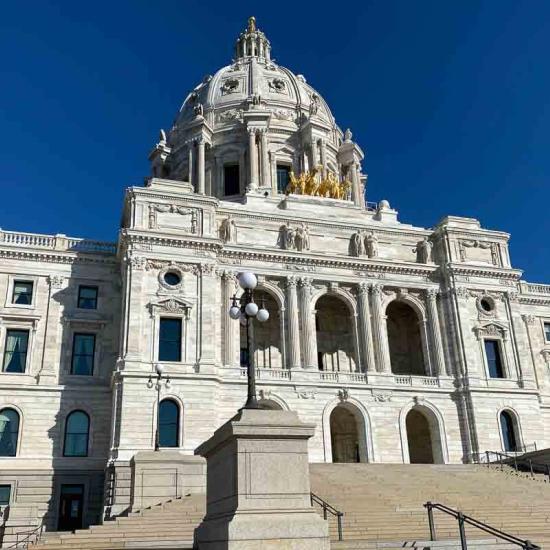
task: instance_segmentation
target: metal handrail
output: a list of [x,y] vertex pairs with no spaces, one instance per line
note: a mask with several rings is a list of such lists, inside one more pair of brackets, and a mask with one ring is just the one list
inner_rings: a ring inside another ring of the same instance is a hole
[[541,550],[541,547],[526,539],[522,539],[493,527],[461,512],[439,503],[433,503],[429,501],[422,506],[427,507],[430,536],[430,541],[436,541],[436,532],[433,511],[434,509],[445,513],[457,519],[458,523],[462,550],[467,550],[467,542],[465,530],[465,524],[468,524],[496,537],[508,542],[519,546],[524,550]]
[[[39,526],[32,530],[19,532],[16,533],[16,542],[12,545],[7,547],[7,550],[14,549],[20,549],[27,550],[31,542],[35,543],[39,541],[42,535],[45,526],[43,518]],[[21,535],[26,535],[22,540],[18,540]]]
[[337,518],[338,534],[338,540],[341,541],[343,540],[343,531],[342,520],[344,513],[338,510],[331,505],[320,497],[312,492],[310,493],[311,501],[311,506],[315,503],[321,506],[323,510],[323,516],[326,521],[328,518],[327,512],[333,515]]
[[[494,451],[485,451],[486,462],[488,466],[496,464],[500,464],[500,469],[503,470],[505,464],[512,467],[517,471],[520,472],[522,467],[529,470],[532,478],[535,478],[535,473],[540,473],[546,475],[550,483],[550,465],[548,464],[535,462],[528,458],[523,458],[514,454],[509,454],[504,452]],[[497,457],[495,461],[491,461],[491,456]]]

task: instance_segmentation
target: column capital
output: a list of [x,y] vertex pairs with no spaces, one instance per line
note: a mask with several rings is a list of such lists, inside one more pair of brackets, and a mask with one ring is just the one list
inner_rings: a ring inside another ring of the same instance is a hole
[[440,293],[439,289],[431,288],[426,290],[426,295],[429,301],[435,301],[440,294]]
[[63,287],[64,279],[64,277],[60,275],[51,275],[49,276],[48,276],[47,280],[51,289],[59,289]]
[[247,133],[250,135],[248,136],[253,135],[255,136],[258,132],[258,128],[254,127],[247,127]]
[[358,295],[368,295],[369,291],[370,285],[367,281],[359,281],[361,282],[357,283],[357,288],[356,288]]
[[383,292],[384,286],[383,284],[379,283],[370,283],[370,285],[371,293],[376,296],[381,296]]
[[286,287],[289,288],[296,288],[297,284],[297,278],[293,275],[289,276],[288,276],[286,280]]
[[298,283],[300,287],[311,287],[313,280],[311,277],[307,277],[305,276],[303,277],[299,277],[298,279]]

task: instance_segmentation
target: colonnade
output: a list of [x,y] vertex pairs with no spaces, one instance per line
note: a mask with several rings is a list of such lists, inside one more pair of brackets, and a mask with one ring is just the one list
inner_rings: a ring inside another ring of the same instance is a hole
[[[361,281],[355,285],[352,293],[329,289],[328,294],[342,299],[347,305],[350,312],[350,325],[355,363],[359,372],[392,374],[383,291],[383,284]],[[279,317],[284,320],[280,325],[280,340],[284,367],[292,369],[318,369],[315,302],[325,294],[314,296],[316,293],[312,278],[290,276],[285,279],[284,293],[274,299],[279,302]],[[422,327],[423,343],[428,355],[425,359],[426,366],[432,365],[431,374],[435,376],[447,376],[447,371],[437,301],[438,291],[434,289],[426,290],[424,303],[426,314],[418,319]],[[237,361],[239,340],[239,323],[232,322],[226,314],[224,320],[224,364],[233,365]],[[223,272],[223,300],[226,305],[235,289],[234,274]],[[259,289],[273,295],[269,288],[259,286]]]

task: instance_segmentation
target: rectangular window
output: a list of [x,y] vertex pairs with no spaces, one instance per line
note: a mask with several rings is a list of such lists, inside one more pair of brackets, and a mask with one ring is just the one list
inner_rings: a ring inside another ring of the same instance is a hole
[[78,295],[78,308],[83,309],[97,309],[98,288],[93,286],[79,286]]
[[73,343],[71,369],[71,374],[76,375],[86,375],[91,376],[93,373],[93,369],[95,346],[95,335],[91,334],[75,333],[73,339]]
[[248,365],[248,351],[246,347],[244,347],[240,349],[240,366],[243,367],[247,367]]
[[177,362],[181,361],[182,319],[166,318],[160,318],[159,343],[158,361],[170,361]]
[[233,164],[229,165],[224,165],[224,196],[237,195],[240,193],[240,183],[239,164]]
[[279,193],[283,194],[285,193],[290,180],[290,167],[285,165],[277,165],[276,169],[277,173],[277,189]]
[[8,506],[10,503],[11,489],[11,485],[0,485],[0,506]]
[[12,303],[19,305],[32,305],[33,287],[33,282],[29,281],[24,281],[14,280],[13,286]]
[[8,329],[6,335],[3,364],[3,371],[13,373],[24,373],[26,365],[28,346],[29,334],[29,330]]
[[550,342],[550,322],[545,322],[544,324],[544,328],[545,338],[546,342]]
[[491,378],[504,378],[504,373],[499,343],[497,340],[485,340],[485,350],[488,366],[489,374]]

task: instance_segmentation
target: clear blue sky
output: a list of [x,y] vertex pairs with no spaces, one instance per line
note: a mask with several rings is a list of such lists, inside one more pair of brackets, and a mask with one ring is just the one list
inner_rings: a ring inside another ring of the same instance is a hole
[[401,221],[430,227],[448,214],[478,217],[484,227],[512,232],[511,250],[514,267],[525,268],[528,281],[550,282],[550,217],[547,212],[550,195],[550,4],[547,0],[441,1],[355,1],[327,4],[316,2],[139,1],[119,0],[89,2],[34,0],[4,3],[0,23],[0,222],[2,229],[74,235],[115,241],[125,187],[142,183],[149,170],[146,156],[155,142],[160,127],[169,127],[185,95],[203,76],[230,62],[234,40],[252,13],[271,41],[275,60],[304,76],[328,101],[342,129],[349,126],[367,154],[364,169],[369,175],[368,200],[388,199],[399,212]]

